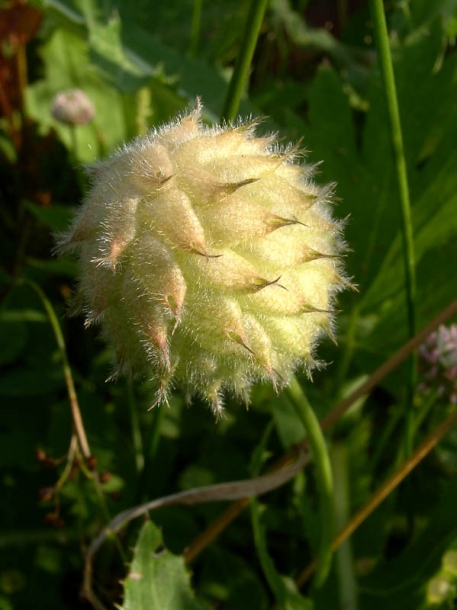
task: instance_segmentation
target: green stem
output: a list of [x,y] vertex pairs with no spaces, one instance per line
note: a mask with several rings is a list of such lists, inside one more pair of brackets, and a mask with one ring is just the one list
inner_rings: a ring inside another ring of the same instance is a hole
[[240,50],[228,89],[221,118],[228,122],[233,121],[237,116],[242,95],[249,76],[249,70],[266,8],[268,0],[251,0],[251,4],[244,31]]
[[162,407],[157,407],[152,411],[153,418],[150,424],[145,441],[143,445],[143,453],[144,465],[139,477],[137,492],[137,498],[138,502],[143,502],[148,498],[149,492],[147,488],[147,483],[154,479],[153,470],[156,466],[155,459],[160,439],[163,418],[166,410]]
[[189,54],[191,57],[195,57],[197,53],[198,46],[200,35],[201,23],[201,19],[203,0],[194,0],[193,9],[191,28],[191,36],[189,50]]
[[327,446],[319,422],[300,385],[294,377],[287,391],[299,417],[305,428],[309,444],[314,461],[316,472],[316,478],[320,499],[321,534],[318,555],[319,559],[315,582],[316,587],[321,586],[327,578],[331,565],[332,552],[331,547],[333,532],[333,484],[332,471]]
[[[135,125],[135,131],[134,136],[145,135],[148,131],[150,118],[152,114],[151,103],[151,92],[149,87],[142,87],[135,95],[136,108]],[[126,117],[126,124],[127,122],[127,113],[131,109],[127,110],[127,105],[124,105]]]
[[[416,312],[415,308],[416,288],[415,259],[413,229],[406,163],[397,95],[387,27],[382,0],[370,0],[370,6],[379,57],[381,73],[385,90],[391,133],[400,198],[402,218],[403,251],[404,261],[408,323],[409,337],[414,337],[416,329]],[[405,447],[407,455],[412,454],[414,426],[413,399],[417,372],[416,357],[412,356],[410,360],[410,381],[408,401],[406,416]]]
[[127,400],[129,408],[133,447],[135,458],[135,463],[137,474],[141,476],[144,466],[144,454],[142,437],[141,432],[141,428],[138,415],[137,406],[131,382],[127,382]]
[[65,341],[57,316],[53,308],[51,303],[41,288],[33,281],[26,279],[20,281],[31,287],[40,299],[47,314],[53,330],[61,356],[67,390],[72,414],[72,418],[75,431],[82,454],[86,460],[91,457],[91,453],[83,423],[77,397],[70,365],[68,360]]
[[162,423],[165,413],[165,408],[160,407],[155,409],[154,414],[155,416],[149,430],[146,447],[147,447],[148,457],[150,461],[154,460],[156,455],[160,438]]
[[388,453],[388,447],[395,446],[395,440],[391,440],[397,426],[401,421],[402,415],[400,409],[395,409],[390,413],[385,426],[383,428],[373,452],[371,459],[369,461],[369,466],[368,468],[369,472],[375,472],[381,459]]
[[[341,530],[350,518],[349,472],[348,457],[348,451],[343,442],[337,442],[331,448],[331,461],[333,469],[335,483],[334,487],[335,523],[337,532]],[[357,583],[354,568],[354,564],[351,541],[346,539],[341,545],[335,553],[338,580],[340,597],[340,608],[347,610],[357,610]]]

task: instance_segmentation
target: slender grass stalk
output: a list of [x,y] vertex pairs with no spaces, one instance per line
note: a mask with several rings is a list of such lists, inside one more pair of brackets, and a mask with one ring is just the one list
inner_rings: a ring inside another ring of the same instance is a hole
[[[398,102],[387,28],[382,0],[370,0],[370,7],[379,57],[380,67],[386,97],[397,176],[401,206],[402,222],[403,252],[405,272],[405,281],[409,337],[413,337],[416,330],[416,281],[414,243],[412,219],[407,172]],[[414,423],[413,400],[417,374],[417,357],[412,354],[410,361],[409,400],[406,414],[405,437],[405,447],[406,455],[411,455],[413,444]]]
[[50,321],[62,359],[62,363],[68,394],[71,410],[74,429],[77,437],[79,446],[84,457],[87,461],[91,457],[91,453],[82,419],[75,388],[72,374],[67,355],[64,337],[56,314],[51,303],[41,288],[34,282],[30,280],[22,280],[22,282],[30,287],[37,295],[41,301]]
[[[149,123],[151,115],[153,114],[151,106],[151,90],[147,87],[142,87],[135,94],[136,111],[135,118],[135,126],[136,130],[133,136],[141,136],[146,134],[149,129]],[[128,125],[127,113],[131,108],[127,109],[126,105],[124,105],[126,116],[126,122]]]
[[151,425],[147,439],[147,449],[149,458],[152,462],[156,455],[159,443],[162,425],[165,413],[165,409],[157,408],[154,413],[155,417]]
[[127,394],[127,403],[129,408],[131,428],[136,470],[139,476],[143,472],[145,462],[144,455],[143,443],[140,424],[134,392],[131,383],[127,382],[126,392]]
[[319,492],[320,518],[321,529],[320,534],[318,570],[315,579],[315,584],[318,588],[324,583],[328,575],[331,565],[332,551],[331,546],[334,516],[333,511],[333,479],[329,455],[325,439],[319,422],[298,381],[294,378],[287,390],[298,415],[306,430],[307,438],[312,454],[316,471],[316,479]]
[[[269,553],[267,539],[266,528],[262,518],[264,513],[261,504],[255,498],[251,498],[251,521],[253,534],[253,538],[259,562],[262,568],[264,576],[268,584],[278,603],[282,606],[286,606],[288,593],[284,582],[277,571],[273,560]],[[255,449],[251,464],[251,475],[256,477],[260,475],[261,470],[268,445],[268,441],[275,424],[272,418],[266,428],[261,438],[260,442]]]
[[194,58],[197,54],[198,45],[200,37],[201,25],[201,19],[203,0],[194,0],[191,27],[191,33],[189,49],[189,55]]
[[242,95],[249,76],[249,70],[266,8],[268,0],[251,0],[251,4],[244,31],[240,50],[228,89],[221,117],[224,120],[228,122],[233,121],[237,116]]
[[148,490],[147,486],[148,482],[154,479],[154,468],[157,466],[155,460],[160,439],[161,430],[165,412],[164,408],[155,408],[152,413],[153,417],[143,443],[143,466],[139,474],[136,498],[136,502],[145,502],[148,496]]
[[379,436],[368,464],[368,470],[371,472],[375,472],[378,467],[380,460],[390,454],[389,446],[392,442],[392,438],[396,429],[402,423],[403,415],[400,409],[396,408],[395,410],[391,409],[388,415],[387,422]]
[[[349,467],[348,450],[342,442],[336,442],[331,446],[330,455],[335,482],[334,488],[335,508],[335,517],[336,531],[342,529],[349,518],[350,512],[349,475]],[[340,602],[340,608],[347,610],[357,610],[358,605],[357,601],[357,585],[356,576],[354,570],[354,562],[351,541],[347,540],[341,544],[340,548],[335,553]]]

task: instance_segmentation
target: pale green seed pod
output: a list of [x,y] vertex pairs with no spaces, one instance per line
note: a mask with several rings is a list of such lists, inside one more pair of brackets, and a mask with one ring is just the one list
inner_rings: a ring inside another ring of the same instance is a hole
[[199,394],[208,399],[217,413],[221,409],[224,390],[247,397],[252,382],[264,379],[282,387],[297,367],[303,366],[309,371],[316,363],[313,357],[316,342],[323,333],[331,334],[333,296],[346,285],[339,258],[342,250],[341,223],[331,218],[330,207],[332,187],[319,187],[312,181],[313,167],[298,163],[300,152],[293,148],[281,149],[273,137],[255,137],[255,122],[228,127],[207,127],[201,123],[199,105],[192,113],[128,144],[93,169],[93,185],[69,232],[60,239],[61,250],[74,249],[79,256],[80,276],[76,305],[86,314],[86,325],[99,321],[117,353],[117,373],[142,372],[159,382],[158,402],[165,399],[168,386],[180,385],[190,394]]

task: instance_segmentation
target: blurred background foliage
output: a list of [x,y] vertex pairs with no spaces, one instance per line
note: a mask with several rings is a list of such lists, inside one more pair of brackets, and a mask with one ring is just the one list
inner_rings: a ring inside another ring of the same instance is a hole
[[[109,516],[144,500],[201,485],[251,477],[261,448],[263,461],[279,456],[304,434],[287,397],[261,385],[254,390],[251,409],[228,401],[225,417],[216,424],[210,411],[196,399],[189,408],[179,391],[171,398],[171,407],[149,411],[152,390],[143,382],[104,383],[110,372],[111,355],[92,329],[83,332],[81,320],[66,317],[75,277],[75,261],[52,257],[53,235],[66,227],[88,184],[84,166],[110,153],[124,141],[170,119],[202,97],[206,121],[218,123],[249,6],[248,0],[11,0],[0,5],[0,365],[0,610],[86,608],[80,597],[84,550]],[[185,609],[264,610],[278,602],[284,608],[418,609],[455,608],[457,577],[457,434],[455,429],[355,533],[324,586],[317,590],[305,584],[300,594],[291,582],[316,554],[319,525],[312,466],[289,485],[254,503],[193,561],[191,585],[180,554],[222,511],[224,504],[160,509],[142,530],[137,522],[121,535],[122,556],[111,541],[104,546],[94,568],[94,588],[107,608],[116,603],[132,610],[157,607],[128,580],[123,603],[123,579],[135,545],[134,564],[150,568],[149,579],[177,595],[161,607]],[[360,290],[340,297],[336,347],[329,341],[318,352],[329,365],[303,384],[320,418],[408,339],[398,194],[385,101],[374,44],[368,3],[363,0],[270,0],[261,30],[240,114],[266,117],[261,129],[278,131],[287,142],[302,139],[310,162],[320,162],[317,180],[337,183],[336,216],[347,219],[348,271]],[[416,308],[419,329],[455,299],[457,258],[457,0],[391,0],[385,3],[396,77],[412,203],[418,284]],[[400,365],[367,399],[358,402],[328,435],[336,481],[336,525],[342,526],[404,459],[402,416],[407,398],[408,368]],[[39,294],[27,282],[40,286],[60,319],[88,438],[102,483],[104,502],[99,500],[85,463],[74,461],[65,473],[72,426],[60,350]],[[53,96],[69,88],[82,88],[96,109],[92,122],[78,126],[59,123],[50,112]],[[418,391],[416,398],[416,445],[450,412],[449,397]],[[168,551],[155,563],[144,558],[164,544]]]

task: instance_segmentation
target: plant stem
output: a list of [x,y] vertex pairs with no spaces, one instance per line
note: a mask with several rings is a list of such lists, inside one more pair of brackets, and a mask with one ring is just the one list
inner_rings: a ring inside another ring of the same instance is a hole
[[52,327],[61,356],[67,390],[71,409],[73,425],[78,441],[79,446],[84,457],[87,461],[91,457],[91,453],[82,419],[75,388],[72,374],[67,355],[64,337],[56,314],[49,300],[41,288],[34,282],[30,280],[23,280],[21,281],[31,287],[40,299],[47,314]]
[[[337,442],[331,446],[330,454],[335,482],[334,488],[335,508],[335,520],[337,531],[343,528],[349,517],[350,513],[349,480],[348,457],[348,452],[343,442]],[[356,577],[354,571],[354,564],[351,541],[348,540],[343,542],[335,554],[340,601],[340,608],[347,610],[357,610],[357,586]]]
[[148,495],[147,483],[154,479],[153,470],[155,466],[155,459],[160,438],[161,428],[165,412],[164,408],[157,408],[153,410],[153,418],[148,430],[143,446],[143,466],[139,474],[137,494],[137,502],[145,501]]
[[144,462],[145,464],[143,444],[139,419],[137,410],[137,406],[131,382],[126,383],[127,402],[129,407],[132,436],[132,440],[135,458],[135,463],[137,474],[140,476],[144,468]]
[[224,120],[228,122],[233,121],[237,116],[241,99],[249,74],[249,70],[266,8],[268,0],[251,0],[251,4],[244,31],[240,50],[228,89],[221,117]]
[[332,553],[331,547],[333,524],[333,480],[329,455],[320,424],[297,379],[293,378],[291,383],[287,390],[299,417],[304,426],[316,469],[316,479],[319,492],[321,536],[320,536],[318,568],[314,584],[318,587],[324,583],[330,570]]
[[191,36],[189,50],[189,54],[192,58],[196,56],[200,35],[201,23],[201,19],[203,0],[194,0],[191,27]]
[[[396,169],[400,197],[402,220],[403,252],[404,261],[409,338],[414,337],[416,326],[416,312],[415,307],[416,289],[415,259],[413,230],[406,161],[404,151],[400,115],[387,28],[382,0],[370,0],[370,6],[379,57],[380,67],[386,97]],[[411,455],[413,444],[414,421],[413,404],[414,390],[416,383],[417,357],[413,354],[410,360],[410,376],[409,397],[406,415],[405,444],[406,455]]]

